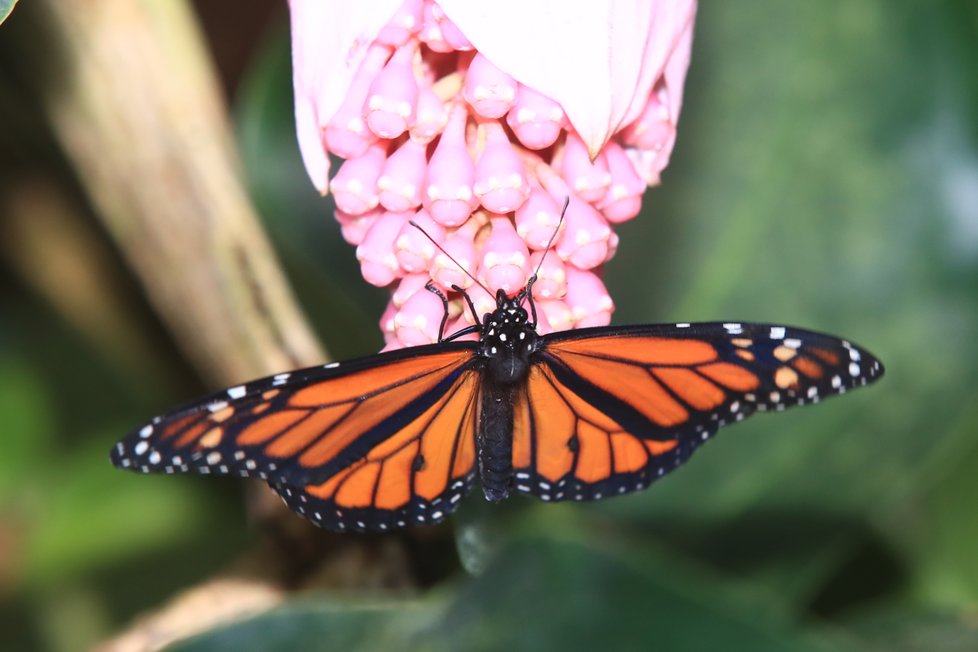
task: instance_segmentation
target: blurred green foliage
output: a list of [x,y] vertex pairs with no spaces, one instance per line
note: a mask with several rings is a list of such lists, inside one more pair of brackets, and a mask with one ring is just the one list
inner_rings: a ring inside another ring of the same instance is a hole
[[[522,649],[931,650],[942,652],[978,649],[978,274],[978,13],[971,2],[752,2],[701,5],[678,145],[662,186],[649,192],[643,217],[621,227],[622,247],[605,274],[622,322],[729,319],[786,322],[844,335],[866,345],[888,365],[880,385],[816,408],[755,419],[727,430],[679,472],[642,494],[591,505],[544,505],[516,499],[503,508],[483,507],[473,495],[456,520],[466,567],[484,569],[475,577],[461,571],[409,601],[318,594],[177,645],[179,650],[340,649]],[[20,649],[70,649],[116,630],[135,614],[207,576],[250,543],[231,483],[132,476],[112,470],[105,454],[113,441],[146,414],[201,390],[192,378],[179,391],[129,376],[91,352],[21,285],[11,284],[0,293],[0,409],[3,443],[0,466],[0,630]],[[253,64],[236,96],[235,116],[250,187],[302,302],[336,358],[365,353],[380,346],[376,324],[385,296],[360,281],[352,249],[341,241],[328,204],[313,191],[298,158],[292,123],[287,30],[283,20],[253,54]]]

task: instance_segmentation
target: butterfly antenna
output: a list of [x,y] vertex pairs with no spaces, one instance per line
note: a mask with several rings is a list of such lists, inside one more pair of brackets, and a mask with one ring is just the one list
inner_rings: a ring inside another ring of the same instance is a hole
[[559,218],[558,223],[546,246],[543,251],[544,252],[538,265],[533,274],[534,280],[541,268],[546,256],[560,231],[567,210],[569,205],[570,198],[568,195],[565,199]]
[[538,275],[546,256],[560,231],[567,210],[569,205],[570,197],[567,196],[562,207],[558,223],[545,248],[538,264],[532,275],[529,279],[523,293],[523,297],[526,298],[530,305],[534,326],[537,322],[537,316],[535,306],[532,295],[532,287],[538,277]]
[[[447,257],[466,275],[473,280],[476,284],[487,292],[491,297],[494,294],[481,282],[472,274],[467,270],[431,236],[418,224],[413,220],[409,220],[409,224],[419,230],[425,237],[429,239],[436,248]],[[465,294],[464,289],[461,293]]]

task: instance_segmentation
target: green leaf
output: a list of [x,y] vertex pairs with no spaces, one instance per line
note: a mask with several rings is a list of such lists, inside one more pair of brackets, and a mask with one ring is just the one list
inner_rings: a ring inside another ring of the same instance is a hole
[[972,652],[978,648],[978,623],[971,613],[946,610],[929,610],[908,605],[882,607],[852,618],[848,623],[853,633],[875,649],[891,652],[915,652],[925,650],[929,652]]
[[339,650],[346,652],[381,650],[391,651],[416,649],[405,644],[432,616],[431,608],[418,604],[358,606],[337,603],[328,599],[320,600],[307,599],[290,603],[249,620],[219,628],[167,648],[168,652],[292,652],[296,650]]

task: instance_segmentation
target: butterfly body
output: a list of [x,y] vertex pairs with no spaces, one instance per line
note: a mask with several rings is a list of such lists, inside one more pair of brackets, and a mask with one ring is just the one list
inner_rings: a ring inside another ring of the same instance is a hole
[[501,290],[497,295],[497,310],[484,316],[480,339],[479,354],[482,359],[482,389],[480,417],[476,440],[479,463],[479,474],[485,498],[493,503],[508,497],[512,480],[513,409],[524,389],[532,357],[539,349],[539,339],[534,326],[528,322],[529,316],[520,303],[522,296],[510,300]]
[[[291,509],[318,525],[335,530],[385,530],[440,521],[453,511],[463,496],[479,481],[486,499],[497,502],[516,492],[546,501],[593,500],[640,490],[679,466],[721,427],[758,412],[813,403],[880,378],[884,368],[873,355],[841,338],[778,325],[741,323],[668,324],[590,328],[539,335],[529,286],[513,299],[498,292],[496,310],[446,341],[272,376],[228,389],[151,420],[118,443],[110,455],[116,466],[142,472],[193,472],[254,477],[267,481]],[[479,341],[452,341],[465,332],[479,332]]]

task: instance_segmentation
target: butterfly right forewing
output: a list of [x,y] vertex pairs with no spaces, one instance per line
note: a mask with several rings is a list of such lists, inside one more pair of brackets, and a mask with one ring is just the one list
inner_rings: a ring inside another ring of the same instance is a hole
[[524,401],[517,411],[514,433],[514,465],[517,490],[549,500],[589,500],[640,489],[683,463],[699,445],[726,424],[742,420],[754,412],[812,403],[874,380],[884,373],[881,365],[871,354],[845,340],[804,330],[772,325],[719,323],[596,328],[547,335],[536,366],[531,373]]

